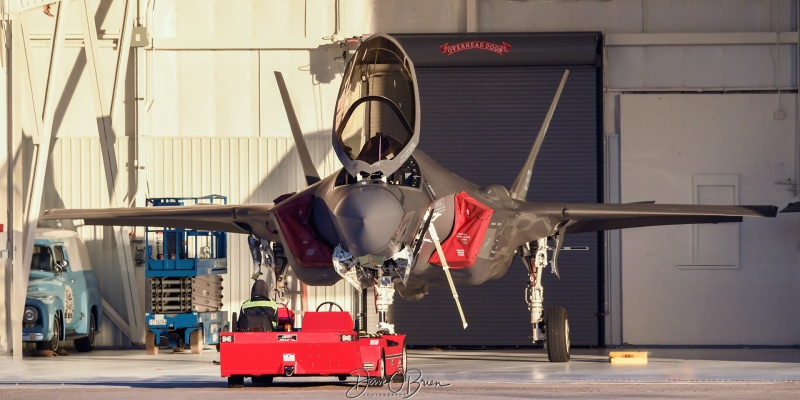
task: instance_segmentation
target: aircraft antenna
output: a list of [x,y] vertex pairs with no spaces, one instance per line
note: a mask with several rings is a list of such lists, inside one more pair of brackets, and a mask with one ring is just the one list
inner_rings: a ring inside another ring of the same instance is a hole
[[278,71],[274,71],[275,76],[282,99],[289,123],[294,139],[297,150],[299,154],[302,166],[308,186],[320,181],[320,177],[314,165],[309,152],[293,107],[282,74]]
[[510,191],[510,195],[513,199],[525,201],[528,192],[534,164],[542,144],[561,94],[569,74],[569,70],[565,70],[564,74],[538,134],[535,142],[526,162],[516,179]]

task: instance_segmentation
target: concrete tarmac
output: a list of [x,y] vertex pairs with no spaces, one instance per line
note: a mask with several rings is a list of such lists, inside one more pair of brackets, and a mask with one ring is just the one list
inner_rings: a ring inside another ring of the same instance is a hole
[[219,359],[218,353],[209,347],[201,354],[163,352],[151,357],[142,350],[104,350],[53,357],[26,357],[16,362],[9,356],[0,356],[0,399],[193,399],[306,399],[391,398],[482,399],[486,398],[595,399],[639,398],[719,399],[800,399],[800,348],[679,349],[672,348],[636,349],[650,353],[647,365],[617,365],[609,362],[609,349],[573,349],[572,360],[567,363],[550,363],[542,349],[489,350],[408,350],[409,370],[404,381],[378,387],[359,385],[354,377],[342,383],[333,377],[304,377],[276,378],[270,387],[251,386],[248,378],[243,388],[227,388],[227,380],[220,377],[220,368],[214,361]]

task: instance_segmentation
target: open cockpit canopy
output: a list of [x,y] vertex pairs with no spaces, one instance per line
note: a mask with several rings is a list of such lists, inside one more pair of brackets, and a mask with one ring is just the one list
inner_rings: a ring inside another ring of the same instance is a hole
[[419,101],[413,64],[398,43],[388,35],[376,34],[366,39],[357,50],[347,66],[339,92],[335,112],[333,145],[337,155],[347,171],[353,176],[364,175],[369,176],[379,173],[386,177],[401,167],[418,143],[419,119]]

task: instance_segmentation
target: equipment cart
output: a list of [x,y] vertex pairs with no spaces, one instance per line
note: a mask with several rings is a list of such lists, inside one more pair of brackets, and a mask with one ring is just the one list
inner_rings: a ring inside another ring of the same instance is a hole
[[[293,321],[280,321],[285,314],[279,312],[279,322],[278,331],[268,332],[223,332],[220,336],[220,368],[222,377],[228,377],[228,387],[242,387],[245,377],[250,377],[253,384],[271,384],[274,377],[305,376],[333,376],[342,381],[353,375],[363,382],[366,378],[372,381],[386,382],[405,371],[406,365],[405,334],[384,334],[368,335],[354,331],[354,322],[350,313],[342,311],[321,311],[319,306],[316,311],[305,312],[301,329],[292,329]],[[327,302],[320,305],[331,304]]]

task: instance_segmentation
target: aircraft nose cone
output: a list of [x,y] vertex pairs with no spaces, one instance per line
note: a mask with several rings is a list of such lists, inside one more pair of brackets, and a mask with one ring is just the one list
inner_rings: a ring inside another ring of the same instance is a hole
[[404,211],[398,200],[385,187],[357,187],[352,189],[341,199],[334,212],[347,244],[348,251],[355,256],[361,256],[369,254],[379,254],[389,243],[402,220]]

